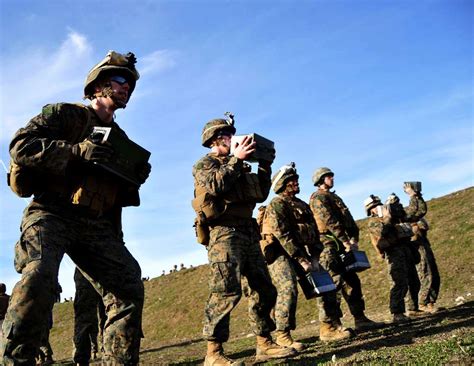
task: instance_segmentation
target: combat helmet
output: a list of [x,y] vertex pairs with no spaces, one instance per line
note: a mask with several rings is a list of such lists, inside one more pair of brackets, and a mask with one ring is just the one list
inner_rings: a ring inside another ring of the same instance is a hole
[[364,205],[366,212],[367,216],[368,216],[372,215],[370,213],[371,209],[380,205],[382,205],[381,199],[377,196],[371,194],[368,198],[364,200]]
[[281,192],[285,189],[286,184],[289,179],[294,178],[298,179],[299,177],[296,170],[295,164],[296,163],[292,162],[288,164],[283,166],[282,166],[276,174],[272,178],[272,183],[271,187],[277,194]]
[[223,119],[221,118],[217,119],[213,119],[207,122],[204,127],[202,133],[201,138],[202,142],[202,146],[206,147],[210,147],[212,141],[214,137],[218,135],[218,133],[224,131],[228,131],[233,134],[235,134],[236,130],[234,126],[234,115],[229,112],[224,113],[229,119]]
[[334,175],[334,174],[329,168],[325,167],[320,167],[322,168],[319,168],[314,172],[312,177],[312,181],[315,186],[317,186],[325,175],[330,175],[328,174]]
[[6,291],[6,285],[4,283],[0,283],[0,294],[4,294]]
[[130,52],[124,55],[113,51],[109,51],[104,59],[94,66],[89,72],[85,80],[84,93],[84,98],[93,99],[94,97],[93,83],[105,76],[110,76],[117,75],[125,77],[128,81],[129,87],[128,100],[135,89],[136,82],[139,78],[139,74],[135,67],[136,59],[135,55]]

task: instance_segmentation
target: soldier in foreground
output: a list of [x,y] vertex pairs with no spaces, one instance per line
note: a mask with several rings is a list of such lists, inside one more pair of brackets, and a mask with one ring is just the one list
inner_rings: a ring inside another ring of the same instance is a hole
[[[111,147],[89,138],[94,126],[106,126],[121,135],[126,136],[114,120],[115,110],[126,107],[139,77],[135,64],[136,60],[133,54],[122,55],[111,51],[87,76],[84,91],[85,97],[92,100],[89,106],[63,103],[48,105],[23,128],[16,133],[10,145],[11,160],[25,174],[32,174],[34,179],[25,180],[33,184],[34,197],[24,212],[21,228],[22,235],[15,248],[15,269],[23,275],[13,290],[9,308],[3,326],[4,335],[0,349],[5,365],[33,365],[40,346],[41,336],[48,325],[48,318],[54,303],[58,272],[62,256],[66,253],[88,277],[100,293],[108,311],[104,334],[104,365],[138,365],[140,342],[142,336],[141,323],[144,292],[139,265],[124,245],[121,227],[121,207],[140,205],[138,186],[121,179],[93,163],[105,163],[114,161],[114,152]],[[142,184],[149,175],[151,165],[147,163],[136,169],[138,178]],[[13,187],[21,181],[10,181],[13,190],[24,191],[25,187]]]
[[[294,341],[290,332],[296,328],[296,316],[298,289],[296,266],[300,266],[307,272],[319,269],[319,257],[323,247],[320,241],[319,234],[310,206],[295,196],[300,192],[298,176],[294,163],[282,167],[272,178],[272,187],[277,196],[273,198],[266,208],[261,226],[262,239],[261,244],[273,283],[277,290],[277,299],[275,307],[276,335],[276,343],[280,345],[295,348],[298,352],[304,349],[304,343]],[[338,327],[333,329],[332,338],[327,340],[349,338],[352,334],[347,330]],[[322,296],[326,298],[325,304],[334,304],[336,300],[334,291]],[[325,308],[334,321],[338,320],[334,307]],[[322,338],[327,338],[327,334],[322,334]]]
[[103,337],[103,331],[106,319],[105,309],[101,297],[88,280],[84,276],[76,266],[74,274],[75,289],[76,288],[74,300],[74,348],[73,361],[80,366],[88,365],[91,359],[96,361],[99,351],[102,351],[102,342],[98,342],[99,337],[101,341]]
[[[340,197],[330,190],[334,187],[334,174],[329,168],[323,167],[317,169],[313,175],[313,183],[319,189],[311,195],[310,203],[320,234],[320,239],[325,247],[320,257],[320,263],[330,274],[334,282],[349,306],[350,311],[354,318],[355,331],[383,326],[383,323],[375,322],[366,317],[364,313],[365,307],[360,280],[356,272],[346,272],[340,255],[351,250],[358,250],[359,230],[349,210]],[[329,332],[341,325],[333,320],[327,313],[325,306],[320,306],[320,322],[327,325]],[[340,296],[338,296],[337,301],[334,305],[341,319],[342,313],[340,307]]]
[[405,314],[405,296],[407,295],[410,281],[410,277],[416,276],[416,271],[415,266],[409,246],[410,246],[409,238],[401,239],[396,227],[396,225],[400,225],[394,223],[386,206],[383,206],[379,197],[371,195],[363,202],[368,218],[368,229],[371,241],[379,256],[387,261],[388,271],[391,280],[389,309],[392,315],[392,323],[399,323],[411,320]]
[[420,261],[417,265],[418,276],[420,280],[419,303],[419,310],[430,313],[435,313],[439,310],[435,305],[439,293],[440,285],[440,277],[434,254],[427,236],[428,226],[424,217],[427,212],[427,205],[423,198],[421,191],[421,182],[405,182],[403,187],[405,192],[410,198],[408,207],[405,208],[406,220],[414,225],[416,233],[415,238],[420,256]]
[[6,286],[4,283],[0,283],[0,339],[3,337],[2,328],[5,316],[8,306],[10,297],[6,292]]
[[229,329],[230,313],[242,297],[241,276],[247,277],[249,290],[249,317],[253,331],[257,338],[256,361],[262,361],[274,358],[282,358],[295,355],[296,351],[292,348],[281,347],[273,342],[270,333],[276,328],[269,314],[275,303],[276,294],[267,270],[259,245],[259,234],[256,222],[251,215],[257,202],[263,202],[267,197],[270,189],[271,161],[260,160],[258,167],[258,174],[252,174],[244,162],[255,150],[255,143],[246,138],[235,149],[233,157],[229,156],[231,145],[231,138],[236,131],[232,120],[214,119],[205,124],[202,134],[202,145],[211,149],[210,153],[199,160],[193,167],[195,194],[193,205],[198,215],[199,230],[203,229],[202,225],[205,221],[204,230],[208,230],[206,239],[199,241],[207,246],[210,269],[209,288],[210,294],[206,305],[203,334],[208,343],[205,365],[242,365],[243,363],[232,360],[224,355],[223,344],[229,337]]

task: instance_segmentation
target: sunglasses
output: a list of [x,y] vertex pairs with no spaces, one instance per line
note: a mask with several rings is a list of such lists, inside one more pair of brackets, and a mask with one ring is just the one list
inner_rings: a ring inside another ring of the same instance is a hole
[[125,78],[121,76],[112,76],[111,78],[110,76],[110,81],[113,81],[119,84],[120,85],[125,85],[123,84],[128,83],[128,80]]

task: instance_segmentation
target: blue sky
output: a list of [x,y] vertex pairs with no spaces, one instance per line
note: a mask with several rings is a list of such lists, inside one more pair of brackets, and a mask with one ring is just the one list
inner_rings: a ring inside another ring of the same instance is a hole
[[[110,50],[135,53],[138,59],[137,67],[142,76],[127,108],[117,112],[116,119],[132,139],[152,152],[152,174],[141,190],[142,206],[124,210],[124,229],[127,246],[141,264],[144,276],[154,277],[180,263],[198,265],[206,262],[206,249],[195,242],[192,225],[194,214],[190,204],[193,192],[192,166],[206,151],[200,144],[200,134],[205,121],[234,111],[238,133],[256,132],[275,141],[277,153],[274,169],[294,160],[300,173],[301,198],[307,200],[313,190],[311,175],[318,166],[329,166],[336,174],[335,187],[357,219],[364,216],[362,202],[371,192],[384,197],[395,191],[407,203],[401,187],[404,180],[422,180],[426,199],[436,197],[473,185],[473,3],[469,1],[217,1],[51,1],[0,0],[0,27],[1,47],[0,160],[8,164],[8,144],[14,132],[50,102],[81,102],[83,82],[88,70]],[[6,282],[9,292],[19,277],[13,269],[13,247],[19,236],[21,213],[27,203],[13,194],[2,179],[0,183],[0,282]],[[61,266],[60,281],[64,289],[63,297],[73,296],[73,263],[66,257]]]

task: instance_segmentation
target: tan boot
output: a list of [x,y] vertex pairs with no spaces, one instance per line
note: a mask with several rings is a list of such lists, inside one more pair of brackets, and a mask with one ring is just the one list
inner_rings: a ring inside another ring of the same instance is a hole
[[385,326],[385,323],[381,322],[376,322],[368,318],[363,314],[362,315],[355,317],[354,318],[354,329],[357,331],[361,331],[371,329],[376,329]]
[[291,357],[297,355],[297,351],[294,348],[281,346],[273,342],[270,336],[257,336],[256,361],[257,362],[261,362],[265,361],[269,359],[275,359]]
[[424,304],[419,305],[419,310],[423,312],[433,314],[438,312],[439,310],[433,303],[429,303],[425,305],[422,305]]
[[275,343],[281,346],[294,348],[296,351],[300,352],[305,349],[305,345],[303,343],[294,341],[290,333],[290,331],[277,331],[275,332],[276,340],[275,338]]
[[320,340],[324,342],[329,342],[336,341],[353,337],[353,334],[350,329],[345,328],[339,325],[337,321],[332,322],[320,322]]
[[224,355],[223,350],[222,344],[218,342],[208,341],[207,355],[205,356],[204,366],[244,366],[244,363],[240,361],[235,361],[229,358]]

